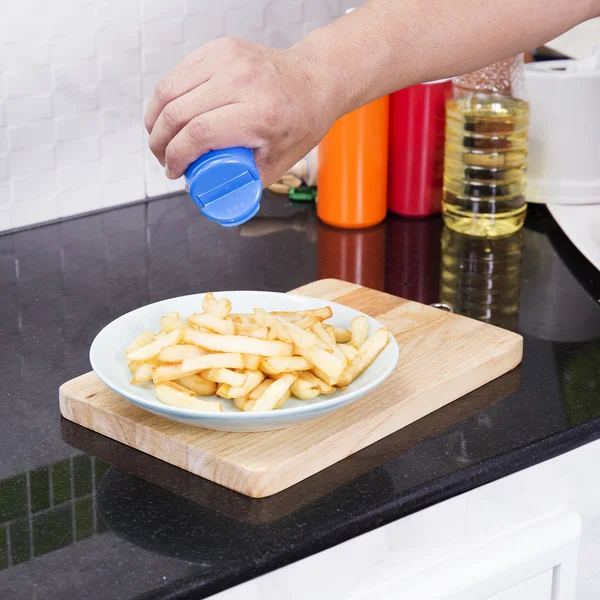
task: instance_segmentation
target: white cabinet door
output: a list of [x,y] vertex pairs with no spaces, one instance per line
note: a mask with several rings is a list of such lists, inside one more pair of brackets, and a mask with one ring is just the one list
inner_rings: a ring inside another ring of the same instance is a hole
[[553,570],[549,570],[536,576],[531,579],[490,597],[488,600],[552,600],[553,574]]

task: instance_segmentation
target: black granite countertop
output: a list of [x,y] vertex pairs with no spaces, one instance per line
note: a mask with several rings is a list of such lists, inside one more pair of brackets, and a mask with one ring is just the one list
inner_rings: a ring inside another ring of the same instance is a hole
[[[260,215],[239,229],[224,229],[202,218],[191,201],[182,195],[0,236],[0,387],[2,394],[0,429],[0,597],[32,600],[39,598],[202,598],[478,486],[574,448],[600,436],[600,276],[563,235],[545,209],[533,206],[522,234],[489,242],[461,237],[444,230],[439,219],[409,221],[391,217],[382,225],[363,231],[340,231],[318,224],[312,206],[266,197]],[[249,499],[61,419],[58,408],[58,386],[89,369],[88,347],[99,330],[116,317],[139,306],[170,297],[209,290],[248,289],[284,291],[325,276],[346,279],[425,303],[447,302],[459,312],[519,331],[525,338],[522,366],[463,398],[278,495],[260,500]]]

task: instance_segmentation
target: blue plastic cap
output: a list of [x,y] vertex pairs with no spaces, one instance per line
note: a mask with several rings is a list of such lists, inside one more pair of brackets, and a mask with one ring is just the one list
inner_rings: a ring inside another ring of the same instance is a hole
[[206,217],[227,227],[231,227],[243,224],[255,215],[259,210],[262,191],[262,185],[252,150],[245,148],[236,147],[227,149],[210,151],[191,164],[185,172],[185,178],[191,198]]

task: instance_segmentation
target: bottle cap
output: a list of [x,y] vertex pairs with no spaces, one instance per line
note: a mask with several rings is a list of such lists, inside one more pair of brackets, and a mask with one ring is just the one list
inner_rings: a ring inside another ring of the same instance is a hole
[[191,198],[206,217],[226,227],[238,226],[251,218],[259,211],[262,185],[252,150],[245,148],[235,147],[227,149],[210,151],[193,162],[185,172],[185,179]]

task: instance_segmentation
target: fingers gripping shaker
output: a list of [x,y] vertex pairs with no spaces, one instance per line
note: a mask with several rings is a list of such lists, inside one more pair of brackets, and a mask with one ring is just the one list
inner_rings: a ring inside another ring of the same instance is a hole
[[227,149],[210,151],[199,158],[188,167],[184,176],[191,198],[206,217],[226,227],[232,227],[240,225],[252,218],[259,210],[262,191],[262,184],[252,150],[245,148],[236,147]]

